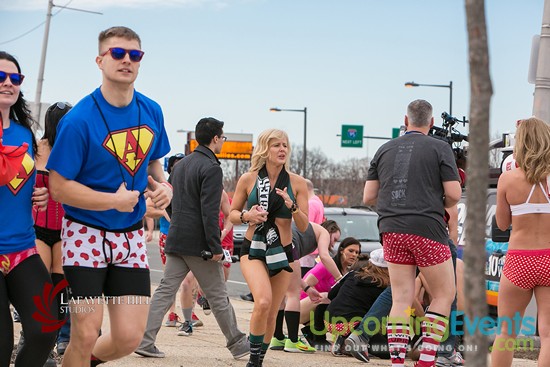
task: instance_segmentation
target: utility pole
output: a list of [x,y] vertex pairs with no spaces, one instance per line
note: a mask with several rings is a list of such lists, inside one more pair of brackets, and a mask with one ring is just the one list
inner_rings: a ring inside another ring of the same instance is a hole
[[41,99],[42,89],[44,78],[45,63],[46,59],[48,41],[51,18],[52,16],[53,0],[49,0],[45,26],[44,36],[43,40],[41,57],[38,76],[37,87],[35,97],[35,101],[37,113],[36,118],[37,121],[40,125],[41,107]]
[[52,15],[52,9],[54,6],[62,9],[66,9],[96,14],[102,15],[102,13],[98,12],[79,9],[62,6],[58,6],[53,4],[53,0],[48,0],[48,6],[42,47],[41,58],[39,68],[37,86],[35,97],[35,101],[36,109],[37,113],[35,117],[37,122],[40,124],[41,110],[41,97],[44,78],[45,65],[49,35],[50,26]]
[[533,115],[550,124],[550,0],[545,0],[543,14],[539,48],[538,60],[536,72],[536,78],[533,107]]

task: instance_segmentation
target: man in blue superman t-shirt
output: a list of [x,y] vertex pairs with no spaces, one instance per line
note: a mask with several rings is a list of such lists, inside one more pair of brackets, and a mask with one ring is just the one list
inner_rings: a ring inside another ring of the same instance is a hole
[[[133,352],[141,340],[146,324],[150,291],[150,277],[142,221],[145,211],[145,198],[150,197],[157,208],[164,209],[172,199],[172,189],[165,179],[160,159],[168,153],[170,149],[160,105],[133,89],[143,55],[139,36],[131,29],[124,27],[112,27],[99,34],[99,55],[95,60],[102,73],[102,85],[79,102],[60,122],[56,142],[46,167],[50,172],[50,190],[54,200],[62,202],[66,213],[62,231],[63,268],[70,287],[72,331],[70,343],[64,355],[63,366],[95,366],[105,361],[115,360]],[[107,302],[110,314],[110,331],[97,338],[103,317],[103,306]],[[86,305],[86,312],[80,306]]]

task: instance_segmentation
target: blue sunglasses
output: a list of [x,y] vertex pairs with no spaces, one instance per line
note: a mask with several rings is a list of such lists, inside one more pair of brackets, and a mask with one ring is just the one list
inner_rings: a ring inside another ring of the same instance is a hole
[[24,79],[24,75],[19,73],[9,73],[2,71],[0,71],[0,83],[2,83],[6,81],[8,77],[13,85],[17,86],[21,85]]
[[116,47],[112,47],[114,48],[110,48],[102,54],[100,54],[100,56],[104,56],[108,53],[110,52],[111,57],[116,60],[123,60],[127,53],[128,54],[131,61],[134,62],[140,62],[144,54],[144,52],[140,50],[135,49],[133,50],[129,50],[122,48]]

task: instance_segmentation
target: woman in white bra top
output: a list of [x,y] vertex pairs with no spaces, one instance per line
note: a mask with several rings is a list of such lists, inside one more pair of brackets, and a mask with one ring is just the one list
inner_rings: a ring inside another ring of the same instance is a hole
[[[502,173],[498,181],[496,219],[499,229],[505,230],[512,226],[508,250],[500,282],[498,302],[498,314],[501,327],[493,345],[491,360],[491,367],[512,366],[514,348],[506,347],[512,345],[509,341],[515,342],[519,328],[516,322],[504,322],[524,315],[524,312],[534,293],[537,301],[538,313],[538,324],[541,341],[541,350],[539,356],[539,366],[550,365],[550,280],[550,203],[548,178],[550,174],[550,126],[535,117],[519,121],[515,139],[514,153],[518,168]],[[537,321],[523,319],[523,332],[533,335],[536,330]]]
[[[546,188],[540,181],[537,186],[537,184],[533,184],[526,201],[520,204],[511,204],[509,205],[512,216],[516,216],[528,214],[550,214],[550,199],[547,194],[548,180],[550,177],[550,175],[547,179],[547,183]],[[530,202],[532,196],[535,191],[539,186],[542,193],[546,200],[546,202],[538,203],[534,203]]]

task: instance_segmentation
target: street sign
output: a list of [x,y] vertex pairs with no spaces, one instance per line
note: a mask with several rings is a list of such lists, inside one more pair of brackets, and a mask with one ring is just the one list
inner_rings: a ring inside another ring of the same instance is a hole
[[392,128],[392,138],[398,138],[400,135],[400,128]]
[[363,148],[363,125],[342,125],[341,143],[341,147],[354,147]]

